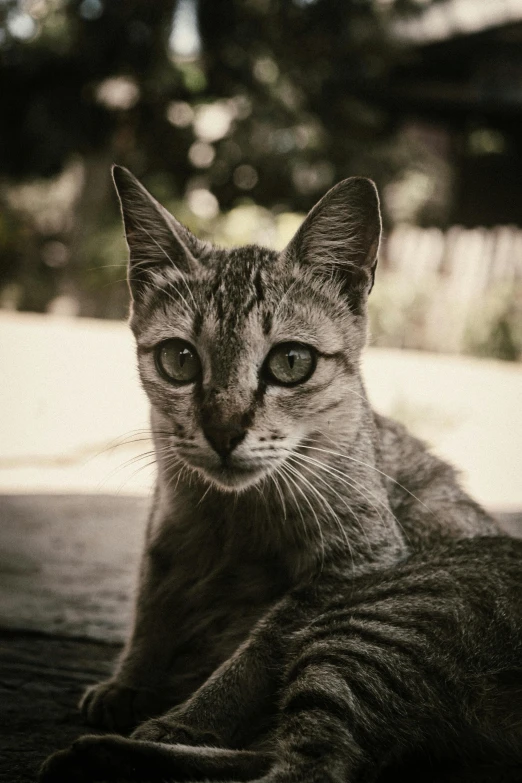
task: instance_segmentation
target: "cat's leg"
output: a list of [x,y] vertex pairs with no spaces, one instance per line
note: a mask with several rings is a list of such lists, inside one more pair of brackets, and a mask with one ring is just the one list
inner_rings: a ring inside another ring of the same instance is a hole
[[[449,660],[441,661],[440,669],[425,660],[429,647],[422,631],[422,622],[408,613],[407,624],[387,619],[390,589],[383,590],[383,605],[381,609],[378,586],[368,591],[371,604],[364,600],[357,606],[343,606],[342,595],[338,608],[317,618],[299,633],[300,642],[282,683],[278,726],[274,740],[278,758],[266,781],[272,783],[350,783],[373,780],[382,768],[408,750],[421,748],[429,735],[428,726],[437,734],[440,730],[437,717],[449,715],[449,704],[441,704],[440,683]],[[406,594],[402,596],[398,596],[405,607],[414,605],[416,597]]]
[[[255,783],[350,783],[357,778],[346,775],[347,765],[335,763],[319,756],[313,758],[314,753],[321,754],[319,743],[316,750],[311,745],[305,759],[302,753],[293,754],[285,747],[279,761],[274,762],[274,756],[269,752],[175,745],[140,741],[110,735],[105,737],[93,736],[84,736],[66,750],[57,752],[46,761],[40,771],[38,783],[94,783],[124,780],[128,783],[181,783],[185,781],[225,781],[229,783],[248,781]],[[303,726],[299,732],[307,730]]]
[[243,781],[256,779],[267,772],[273,762],[270,754],[264,752],[203,747],[173,746],[157,743],[133,740],[113,735],[105,736],[85,736],[76,741],[70,748],[53,754],[42,766],[39,776],[39,783],[92,783],[100,781],[158,782],[212,779],[217,781],[232,780]]
[[272,667],[268,665],[266,639],[253,637],[248,640],[185,702],[162,715],[143,722],[133,733],[133,738],[151,741],[196,745],[241,746],[250,738],[253,722],[271,711],[275,712],[275,692],[277,681]]
[[57,783],[70,780],[76,774],[79,781],[108,780],[124,777],[129,780],[193,780],[199,778],[249,780],[257,778],[268,770],[271,759],[267,753],[234,751],[216,747],[238,742],[251,727],[253,714],[262,712],[273,699],[283,667],[282,660],[287,638],[284,633],[301,617],[306,601],[301,597],[287,596],[278,603],[258,624],[247,641],[196,692],[187,702],[156,719],[148,720],[137,729],[130,740],[112,736],[107,737],[91,736],[83,737],[68,749],[52,755],[42,768],[41,781]]
[[[259,783],[369,783],[380,778],[381,773],[391,764],[402,763],[412,753],[425,753],[427,769],[439,760],[455,760],[457,770],[463,764],[482,760],[491,767],[494,780],[504,780],[502,769],[506,771],[506,780],[522,780],[522,720],[520,702],[522,673],[517,671],[514,692],[504,694],[492,677],[485,677],[482,685],[487,701],[463,716],[453,704],[445,703],[434,690],[427,711],[420,692],[418,703],[405,701],[402,708],[388,709],[384,702],[387,695],[378,692],[378,678],[372,683],[370,678],[374,673],[370,669],[349,695],[340,682],[330,681],[331,693],[325,687],[328,677],[325,672],[307,673],[298,694],[284,705],[281,721],[274,743],[277,753],[272,767]],[[484,716],[484,708],[493,714]]]
[[241,746],[252,739],[252,728],[254,721],[275,715],[276,709],[275,699],[280,676],[283,670],[288,636],[294,624],[300,625],[303,614],[307,612],[305,597],[289,595],[277,603],[257,624],[248,638],[228,660],[224,662],[194,694],[182,704],[157,717],[147,721],[138,727],[132,736],[142,740],[195,745],[208,744],[224,746]]
[[[285,692],[281,710],[280,720],[274,743],[277,753],[276,761],[262,783],[354,783],[362,780],[366,783],[376,778],[382,765],[382,757],[378,733],[368,745],[360,730],[360,723],[364,723],[361,710],[360,721],[351,720],[351,712],[357,709],[357,694],[347,692],[346,681],[335,672],[335,667],[310,665]],[[374,754],[372,746],[374,740],[376,745]]]
[[176,618],[178,609],[179,595],[165,588],[169,576],[147,550],[143,558],[139,588],[135,609],[134,626],[130,637],[120,657],[114,675],[108,680],[89,687],[80,702],[80,708],[87,722],[91,725],[114,731],[131,729],[143,720],[163,712],[179,701],[179,696],[168,686],[169,672],[176,643]]

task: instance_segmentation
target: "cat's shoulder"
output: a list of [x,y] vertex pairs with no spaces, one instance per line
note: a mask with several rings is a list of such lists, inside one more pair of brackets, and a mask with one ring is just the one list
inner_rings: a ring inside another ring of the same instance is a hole
[[373,411],[374,420],[378,438],[378,442],[381,454],[386,460],[401,464],[405,458],[410,458],[422,454],[428,454],[432,457],[429,446],[422,440],[414,435],[403,423]]

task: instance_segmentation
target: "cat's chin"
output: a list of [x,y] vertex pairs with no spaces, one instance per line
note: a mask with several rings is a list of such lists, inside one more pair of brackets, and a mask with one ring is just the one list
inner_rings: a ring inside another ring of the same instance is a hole
[[216,487],[226,492],[240,492],[249,488],[258,483],[267,473],[266,469],[260,468],[249,468],[233,466],[218,466],[220,467],[204,468],[199,467],[198,471],[205,479]]

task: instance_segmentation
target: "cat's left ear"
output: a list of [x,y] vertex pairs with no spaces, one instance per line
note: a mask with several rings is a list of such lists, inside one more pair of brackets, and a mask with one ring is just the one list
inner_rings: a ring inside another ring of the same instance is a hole
[[207,247],[164,208],[126,168],[114,165],[112,170],[114,182],[120,200],[126,238],[129,249],[129,265],[128,278],[133,299],[138,301],[146,288],[154,285],[154,275],[166,268],[175,269],[183,274],[187,274],[195,270],[198,264],[197,259]]
[[336,184],[312,209],[285,251],[287,258],[331,278],[335,278],[340,281],[348,301],[354,312],[360,312],[373,285],[378,256],[382,225],[378,193],[375,185],[369,178],[353,177]]

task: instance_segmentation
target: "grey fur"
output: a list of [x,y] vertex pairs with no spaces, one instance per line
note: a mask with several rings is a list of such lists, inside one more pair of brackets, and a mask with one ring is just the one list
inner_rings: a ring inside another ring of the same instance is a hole
[[[310,584],[322,584],[340,573],[346,584],[366,573],[389,569],[417,550],[449,540],[497,533],[494,522],[460,487],[451,468],[431,454],[403,428],[371,411],[358,367],[366,336],[366,300],[373,281],[380,233],[379,202],[374,185],[358,177],[336,185],[311,212],[287,249],[280,254],[255,246],[225,251],[201,242],[169,215],[125,169],[115,168],[115,181],[119,192],[130,251],[129,281],[133,299],[131,325],[137,341],[140,376],[151,402],[151,424],[157,452],[158,476],[141,571],[134,630],[112,679],[88,691],[81,706],[89,722],[114,730],[128,727],[187,699],[210,675],[252,640],[252,631],[279,601]],[[311,345],[318,351],[317,368],[308,382],[288,388],[267,383],[262,366],[272,346],[287,340]],[[199,382],[184,386],[171,385],[157,373],[155,346],[174,337],[196,346],[203,370]],[[225,459],[212,447],[209,432],[241,432],[241,440]],[[300,617],[299,601],[291,610]]]
[[[439,756],[486,759],[492,769],[502,762],[502,771],[487,780],[518,781],[522,773],[522,541],[485,537],[440,544],[432,551],[422,551],[400,564],[347,580],[344,571],[331,571],[317,581],[287,595],[258,623],[247,640],[183,706],[142,725],[129,741],[116,736],[82,738],[69,749],[54,755],[44,766],[41,783],[65,783],[81,773],[81,780],[181,781],[186,780],[254,780],[258,783],[345,783],[375,780],[383,769],[420,750],[429,751],[430,768]],[[263,740],[253,741],[252,727],[265,719]]]

